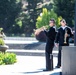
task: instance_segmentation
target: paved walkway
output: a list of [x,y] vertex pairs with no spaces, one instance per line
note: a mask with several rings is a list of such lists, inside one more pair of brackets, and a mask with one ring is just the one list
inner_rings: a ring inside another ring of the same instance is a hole
[[[4,74],[9,75],[59,75],[59,72],[62,70],[60,69],[55,69],[53,71],[43,72],[43,69],[45,69],[45,56],[30,56],[22,55],[24,56],[18,55],[17,56],[17,63],[16,63],[12,65],[1,65],[0,68],[0,75],[6,75]],[[53,62],[54,60],[54,69],[55,67],[57,63],[57,57],[54,57]]]
[[[55,70],[55,67],[57,63],[57,56],[56,57],[55,53],[57,54],[57,52],[56,52],[54,53],[54,57],[53,62],[54,60],[53,64],[54,62],[54,70],[53,71],[43,72],[43,69],[45,69],[45,58],[44,51],[36,50],[14,50],[10,49],[12,50],[8,50],[8,52],[13,52],[18,53],[17,56],[17,63],[16,63],[12,65],[0,65],[0,75],[60,75],[61,69],[62,68],[57,69],[57,67]],[[29,42],[29,44],[39,42],[37,41],[32,41],[34,42],[30,41],[26,41],[22,40],[24,41],[14,40],[8,40],[10,41],[6,40],[5,39],[5,43],[10,44],[11,43],[20,44],[18,43],[26,44],[24,43],[28,44]],[[38,54],[42,53],[41,54],[41,55]],[[34,56],[33,54],[34,52]],[[27,54],[28,53],[30,54]]]
[[[59,74],[61,71],[60,67],[59,69],[55,69],[53,71],[43,72],[43,69],[45,69],[45,58],[44,51],[40,50],[20,50],[22,49],[18,50],[10,49],[11,50],[7,50],[7,52],[15,52],[17,55],[17,63],[16,63],[12,65],[0,65],[0,75],[6,75],[4,74],[9,75],[61,75]],[[25,41],[27,42],[23,41],[25,42],[21,41],[9,40],[10,41],[6,40],[5,39],[5,43],[12,43],[10,42],[14,43],[18,43],[16,44],[23,43],[28,43],[39,42],[37,41],[32,41],[34,42],[30,41]],[[53,58],[54,64],[54,69],[55,67],[57,63],[57,57],[54,53],[54,60]],[[55,52],[56,54],[58,53],[56,52]]]

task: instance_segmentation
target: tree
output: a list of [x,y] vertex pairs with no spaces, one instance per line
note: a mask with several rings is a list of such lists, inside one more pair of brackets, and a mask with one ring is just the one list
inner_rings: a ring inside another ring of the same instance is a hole
[[67,22],[69,26],[73,27],[74,23],[74,11],[75,13],[74,8],[75,4],[75,0],[53,0],[54,2],[54,11],[59,15],[57,16],[62,16]]
[[[14,31],[15,24],[16,25],[18,25],[16,22],[16,18],[18,18],[21,11],[21,5],[22,7],[21,2],[20,0],[0,0],[0,27],[2,27],[6,33],[9,32],[10,33]],[[16,30],[15,30],[16,32],[18,31]],[[17,30],[17,26],[16,27]]]
[[59,22],[62,17],[60,15],[58,18],[58,16],[54,11],[53,9],[49,10],[48,10],[45,8],[43,8],[43,10],[41,14],[41,15],[38,16],[36,24],[36,28],[40,28],[44,26],[47,27],[49,26],[49,21],[52,17],[53,18],[56,20],[56,24],[58,28],[60,24]]
[[[26,7],[25,5],[24,12],[27,12],[23,14],[25,15],[23,16],[25,16],[23,20],[23,24],[25,29],[23,30],[28,34],[32,33],[34,28],[36,28],[36,19],[40,12],[41,12],[41,8],[37,7],[40,6],[38,4],[43,2],[43,0],[26,0],[27,2],[28,3]],[[25,1],[25,0],[24,0],[24,1]]]

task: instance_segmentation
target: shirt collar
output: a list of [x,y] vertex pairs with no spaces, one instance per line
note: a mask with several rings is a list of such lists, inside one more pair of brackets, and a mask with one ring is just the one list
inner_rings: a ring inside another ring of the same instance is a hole
[[60,27],[64,30],[67,26],[62,26]]
[[53,27],[55,30],[56,32],[56,26],[53,26]]

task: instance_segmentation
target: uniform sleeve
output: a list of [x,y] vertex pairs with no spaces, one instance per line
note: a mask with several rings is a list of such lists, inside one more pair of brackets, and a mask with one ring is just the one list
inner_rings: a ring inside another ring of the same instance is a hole
[[47,36],[48,35],[48,31],[44,30],[44,32],[46,35]]
[[58,43],[59,42],[59,38],[60,34],[58,29],[57,35],[56,33],[55,43]]
[[69,37],[73,37],[73,33],[71,28],[69,28],[69,33],[68,31]]
[[51,29],[47,30],[49,31],[44,30],[44,34],[45,33],[47,37],[50,37],[51,33],[52,35],[53,30]]

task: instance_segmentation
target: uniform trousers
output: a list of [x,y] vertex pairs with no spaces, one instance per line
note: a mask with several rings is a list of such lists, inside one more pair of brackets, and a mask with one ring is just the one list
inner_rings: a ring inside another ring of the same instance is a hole
[[54,45],[50,46],[52,45],[47,45],[49,46],[46,46],[45,56],[46,58],[46,70],[51,70],[51,65],[50,56],[52,53],[52,52]]
[[62,46],[59,46],[58,58],[58,61],[57,66],[61,66],[61,56]]

